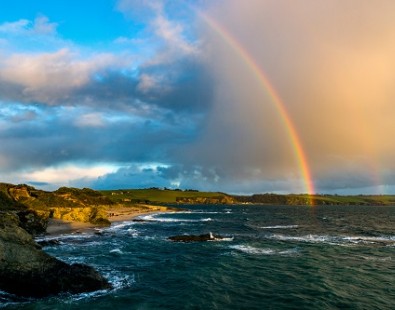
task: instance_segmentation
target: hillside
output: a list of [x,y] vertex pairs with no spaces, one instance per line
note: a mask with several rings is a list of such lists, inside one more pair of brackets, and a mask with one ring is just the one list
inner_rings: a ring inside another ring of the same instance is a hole
[[157,204],[172,203],[195,204],[231,204],[236,202],[234,198],[226,194],[217,192],[202,192],[194,190],[181,190],[177,189],[175,190],[165,189],[152,188],[148,189],[135,189],[109,190],[101,191],[101,193],[113,201],[120,203],[150,203]]
[[54,192],[50,192],[39,190],[24,184],[17,185],[0,183],[0,211],[24,211],[29,210],[34,212],[38,216],[46,219],[51,218],[72,221],[89,222],[100,225],[109,225],[106,210],[116,204],[106,197],[95,191],[90,189],[61,188]]
[[240,203],[262,204],[283,205],[395,205],[395,195],[366,195],[350,196],[328,195],[315,195],[299,194],[301,195],[293,194],[286,195],[270,194],[256,194],[249,196],[232,196],[236,201]]
[[133,189],[111,190],[99,191],[109,199],[117,203],[122,203],[126,204],[131,203],[166,204],[259,204],[282,205],[395,205],[395,195],[362,195],[355,196],[323,195],[291,194],[284,195],[267,193],[265,194],[257,194],[246,196],[231,195],[219,192],[202,192],[195,190],[183,190],[177,189],[173,190],[167,189],[152,188],[148,189]]

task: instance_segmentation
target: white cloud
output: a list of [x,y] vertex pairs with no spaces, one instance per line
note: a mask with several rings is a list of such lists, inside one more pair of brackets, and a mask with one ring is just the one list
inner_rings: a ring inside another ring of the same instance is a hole
[[13,22],[6,22],[0,25],[0,31],[1,33],[14,34],[19,34],[26,31],[28,26],[32,23],[28,20],[24,19],[20,19],[20,20]]
[[190,42],[185,38],[184,33],[184,26],[180,23],[172,21],[163,14],[159,14],[152,23],[155,32],[159,38],[163,39],[168,48],[169,48],[173,51],[178,53],[182,55],[188,55],[193,54],[197,52],[197,48]]
[[9,173],[7,176],[7,182],[19,184],[21,183],[46,184],[39,187],[49,190],[54,190],[61,186],[72,186],[76,183],[79,183],[83,186],[89,186],[91,182],[102,176],[116,171],[121,167],[115,164],[106,163],[93,165],[87,165],[75,163],[70,164],[65,164],[60,166],[50,167],[18,173],[19,174]]
[[32,35],[51,35],[56,34],[57,23],[51,23],[47,17],[43,15],[40,15],[32,22],[26,19],[21,19],[17,21],[11,22],[6,22],[0,25],[0,33],[11,35],[23,35],[27,36]]
[[79,88],[88,83],[92,79],[94,74],[107,69],[125,68],[130,63],[128,58],[119,58],[112,54],[98,54],[94,55],[90,58],[82,58],[79,54],[68,49],[62,49],[52,53],[43,53],[29,54],[15,53],[9,56],[4,55],[0,62],[0,83],[8,83],[20,87],[24,98],[30,101],[37,101],[48,104],[56,104],[57,100],[67,99],[71,91]]
[[[198,56],[200,49],[194,39],[189,39],[186,34],[186,30],[191,24],[186,24],[179,19],[173,18],[166,11],[167,7],[175,5],[179,8],[185,8],[186,4],[182,2],[174,2],[159,0],[122,0],[118,2],[118,9],[134,19],[138,18],[144,20],[149,26],[146,30],[151,38],[151,41],[157,45],[157,50],[154,56],[146,61],[145,66],[154,66],[176,62],[183,57]],[[128,42],[124,38],[120,38],[116,41],[123,43]],[[191,23],[194,21],[190,20]]]

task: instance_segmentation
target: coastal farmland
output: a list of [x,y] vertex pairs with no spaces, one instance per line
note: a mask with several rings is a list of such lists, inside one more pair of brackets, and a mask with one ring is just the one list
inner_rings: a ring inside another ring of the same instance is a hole
[[109,198],[114,202],[123,203],[127,202],[136,203],[184,203],[197,202],[208,203],[218,201],[218,203],[233,203],[234,201],[229,195],[218,192],[202,192],[194,190],[175,190],[165,189],[151,188],[149,189],[133,189],[111,190],[100,191],[101,193]]

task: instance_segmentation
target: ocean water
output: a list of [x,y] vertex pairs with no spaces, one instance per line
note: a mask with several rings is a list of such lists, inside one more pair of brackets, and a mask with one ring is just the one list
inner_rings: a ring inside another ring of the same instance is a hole
[[[77,234],[60,236],[61,245],[45,248],[47,252],[69,263],[77,262],[92,265],[108,278],[114,286],[112,290],[76,295],[66,295],[37,300],[19,299],[0,292],[0,308],[7,309],[265,309],[395,309],[395,207],[329,206],[316,207],[235,205],[221,206],[199,206],[188,206],[184,212],[141,216],[147,222],[123,222],[104,230],[102,235]],[[226,239],[199,243],[176,243],[167,240],[168,236],[210,233],[222,235]]]

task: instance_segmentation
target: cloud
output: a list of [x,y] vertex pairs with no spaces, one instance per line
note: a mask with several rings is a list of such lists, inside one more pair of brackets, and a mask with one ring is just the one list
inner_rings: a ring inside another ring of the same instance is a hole
[[105,121],[103,115],[100,113],[89,113],[87,114],[82,115],[77,119],[75,120],[74,124],[78,127],[104,127],[105,125]]
[[[118,9],[126,15],[132,18],[145,21],[149,26],[146,30],[153,44],[158,46],[157,53],[151,58],[147,60],[144,66],[155,66],[173,62],[182,57],[195,56],[199,53],[201,47],[197,43],[196,38],[188,36],[188,28],[190,28],[195,16],[189,12],[185,3],[178,1],[148,0],[144,1],[138,0],[122,0],[118,2]],[[183,11],[190,19],[188,25],[177,19],[171,18],[168,12]],[[121,42],[125,42],[124,38]]]
[[17,21],[11,22],[6,22],[0,25],[0,32],[9,36],[10,35],[26,36],[35,35],[52,35],[56,34],[57,23],[51,23],[47,17],[43,15],[40,15],[32,22],[26,19],[21,19]]
[[115,69],[127,66],[128,60],[115,58],[115,55],[107,54],[98,54],[88,59],[84,59],[78,54],[67,49],[62,49],[52,53],[26,54],[15,53],[9,56],[4,56],[0,62],[0,84],[5,92],[2,92],[3,99],[14,100],[20,100],[24,102],[38,102],[51,105],[60,102],[64,102],[71,93],[85,85],[93,78],[95,74],[99,74],[103,70],[110,68]]
[[[224,29],[218,32],[181,1],[120,0],[116,7],[125,17],[143,25],[137,34],[115,38],[106,51],[94,50],[62,40],[55,23],[42,16],[34,21],[20,20],[0,25],[0,44],[5,46],[0,59],[0,137],[2,148],[0,155],[0,175],[7,175],[14,171],[29,171],[23,178],[36,182],[50,182],[40,174],[30,177],[33,173],[74,164],[89,163],[95,167],[111,164],[114,169],[102,175],[69,174],[77,185],[87,184],[101,188],[126,187],[174,186],[234,192],[306,192],[300,166],[285,121],[268,88],[273,87],[281,99],[302,143],[318,192],[354,192],[393,189],[395,181],[393,158],[395,151],[390,135],[395,129],[393,120],[395,116],[393,83],[395,79],[395,25],[391,13],[395,8],[393,1],[382,1],[377,5],[365,0],[302,2],[266,0],[204,2],[204,13]],[[42,43],[33,49],[21,49],[21,37],[29,34]],[[272,86],[265,85],[255,76],[258,69],[262,69]],[[246,54],[227,39],[230,34],[248,54],[253,63],[246,64]]]

